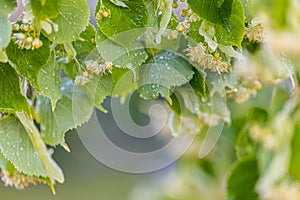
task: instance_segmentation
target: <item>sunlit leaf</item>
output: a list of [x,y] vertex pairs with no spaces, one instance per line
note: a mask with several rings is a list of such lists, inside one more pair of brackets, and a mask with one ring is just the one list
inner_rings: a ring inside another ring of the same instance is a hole
[[26,98],[21,94],[19,81],[20,81],[19,77],[17,73],[14,68],[13,68],[7,63],[0,63],[0,78],[1,76],[0,83],[0,111],[5,112],[12,113],[17,111],[21,111],[23,110],[29,113],[29,110]]

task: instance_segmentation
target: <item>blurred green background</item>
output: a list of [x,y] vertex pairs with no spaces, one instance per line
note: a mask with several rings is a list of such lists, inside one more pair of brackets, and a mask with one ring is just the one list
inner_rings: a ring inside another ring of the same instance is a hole
[[53,158],[59,163],[64,172],[66,180],[63,185],[57,184],[55,187],[57,195],[53,196],[50,189],[47,185],[42,185],[32,186],[22,191],[17,191],[15,188],[5,187],[1,184],[0,188],[1,194],[0,192],[1,199],[20,199],[24,200],[43,199],[71,200],[94,199],[112,200],[131,199],[130,196],[134,188],[140,184],[147,184],[159,182],[159,179],[163,178],[163,175],[168,173],[170,167],[157,172],[142,175],[128,174],[116,171],[105,166],[92,157],[81,143],[77,133],[74,131],[68,133],[66,140],[70,147],[72,152],[68,154],[63,148],[58,148],[55,152]]

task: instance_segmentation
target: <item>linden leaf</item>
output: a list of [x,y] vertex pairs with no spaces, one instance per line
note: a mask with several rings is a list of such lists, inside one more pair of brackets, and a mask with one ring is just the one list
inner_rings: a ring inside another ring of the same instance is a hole
[[12,30],[11,31],[11,26],[9,22],[5,16],[0,13],[0,50],[7,47],[10,41],[11,32]]
[[[136,68],[140,65],[145,62],[148,57],[148,55],[142,44],[137,43],[134,45],[128,50],[109,39],[99,30],[98,30],[96,34],[96,39],[97,47],[102,56],[104,60],[112,62],[115,67],[124,68],[132,70],[135,73]],[[108,52],[107,49],[111,49]]]
[[81,40],[77,40],[72,43],[75,50],[76,50],[77,54],[77,55],[84,54],[83,56],[85,56],[93,50],[96,46],[95,41],[93,41],[95,38],[95,29],[93,25],[89,24],[86,28],[80,35]]
[[7,19],[9,14],[15,11],[15,10],[17,6],[17,1],[15,0],[0,0],[0,50],[7,47],[10,41],[11,31],[11,26],[9,20]]
[[60,93],[60,81],[61,83],[60,77],[60,73],[58,67],[56,63],[56,58],[54,57],[55,58],[50,58],[50,60],[42,67],[37,76],[37,82],[40,89],[40,93],[45,96],[51,99],[52,108],[56,107],[55,106],[57,101],[61,98]]
[[42,34],[40,38],[43,43],[42,47],[38,49],[33,50],[29,49],[30,50],[24,49],[19,49],[17,45],[12,42],[9,45],[6,50],[7,55],[9,60],[16,65],[16,68],[19,73],[23,76],[27,78],[34,87],[39,90],[40,89],[38,83],[37,77],[40,70],[48,61],[50,57],[50,43]]
[[157,98],[159,94],[163,95],[171,104],[170,94],[169,90],[170,90],[172,86],[180,86],[188,82],[192,79],[194,73],[192,69],[192,65],[187,61],[183,58],[179,56],[174,53],[166,51],[162,51],[157,54],[146,64],[139,67],[138,74],[138,80],[139,90],[141,97],[148,99],[149,98]]
[[66,79],[62,82],[60,90],[61,94],[61,99],[59,99],[53,112],[51,108],[51,103],[49,99],[43,96],[39,96],[37,101],[36,112],[39,118],[40,123],[41,135],[44,141],[48,144],[53,146],[65,143],[64,137],[65,133],[69,130],[77,127],[86,122],[90,117],[92,113],[94,103],[95,87],[94,85],[89,92],[90,87],[84,88],[74,85],[71,79]]
[[1,13],[7,17],[8,15],[9,14],[13,12],[14,12],[17,7],[17,1],[15,0],[0,0],[0,13]]
[[58,30],[57,32],[53,30],[52,30],[51,34],[46,35],[49,39],[49,40],[53,41],[57,43],[64,43],[68,42],[73,41],[79,38],[80,33],[83,31],[88,24],[89,20],[89,8],[87,2],[84,0],[61,0],[59,13],[56,18],[51,19],[54,23],[58,25]]
[[227,183],[228,199],[239,200],[253,200],[258,199],[255,190],[255,186],[256,182],[258,179],[259,175],[256,158],[252,157],[246,157],[236,163],[233,168],[231,172],[227,181]]
[[[102,20],[98,21],[98,27],[104,34],[106,36],[118,44],[127,48],[131,46],[135,40],[143,34],[147,25],[148,19],[148,14],[147,9],[143,1],[137,0],[126,1],[127,8],[123,8],[112,3],[108,0],[103,0],[103,5],[112,12],[110,17],[103,17]],[[98,12],[100,7],[100,0],[97,6],[96,12]]]
[[202,23],[201,21],[195,21],[197,22],[193,22],[190,24],[189,35],[189,40],[191,41],[189,41],[192,45],[193,43],[196,44],[202,42],[204,42],[205,41],[203,36],[199,34],[199,30]]
[[133,91],[137,89],[137,83],[138,82],[134,81],[134,75],[130,70],[126,69],[118,68],[114,68],[113,71],[112,75],[113,79],[113,87],[112,96],[116,97],[119,96],[121,97],[121,102],[125,102],[126,98],[127,98],[128,94],[132,93]]
[[98,109],[103,111],[106,112],[105,109],[103,109],[101,105],[106,98],[107,96],[111,95],[113,87],[113,80],[112,76],[104,76],[100,77],[97,77],[97,79],[93,80],[97,82],[95,97],[95,102],[94,104]]
[[46,177],[46,174],[40,159],[36,150],[33,145],[29,136],[25,129],[22,125],[17,119],[13,117],[2,119],[0,121],[0,141],[1,151],[5,157],[7,159],[12,162],[15,167],[19,172],[32,176],[41,176]]
[[214,24],[215,26],[216,35],[215,35],[218,42],[225,45],[234,45],[241,48],[241,42],[243,38],[245,30],[244,19],[244,10],[239,0],[188,0],[188,3],[191,9],[202,18]]
[[24,185],[26,187],[30,184],[34,184],[34,185],[38,182],[44,183],[49,185],[53,193],[54,194],[55,194],[55,190],[52,181],[51,182],[50,178],[46,177],[38,176],[40,177],[25,175],[25,174],[18,171],[17,170],[11,162],[5,158],[1,151],[0,152],[0,168],[3,174],[4,171],[5,176],[9,176],[9,180],[2,179],[5,183],[6,184],[12,180],[13,184],[12,186],[13,186],[17,189],[23,189]]
[[10,113],[23,110],[29,114],[29,110],[26,98],[23,96],[20,90],[19,77],[17,73],[14,68],[13,68],[7,63],[0,63],[0,78],[1,76],[0,83],[0,109],[2,112],[6,112]]
[[[62,64],[64,68],[65,73],[74,80],[77,74],[78,74],[77,61],[83,65],[84,61],[89,60],[92,55],[94,57],[91,59],[96,59],[93,53],[98,51],[96,50],[95,37],[95,29],[90,23],[86,28],[80,35],[80,39],[77,40],[72,42],[73,48],[76,52],[76,59],[78,60],[73,59],[68,63],[64,63]],[[95,56],[98,58],[98,55]]]
[[35,17],[38,21],[43,20],[49,18],[53,18],[58,16],[60,8],[61,2],[61,0],[52,0],[46,1],[43,5],[43,1],[41,0],[31,0],[30,3],[31,8],[33,13]]

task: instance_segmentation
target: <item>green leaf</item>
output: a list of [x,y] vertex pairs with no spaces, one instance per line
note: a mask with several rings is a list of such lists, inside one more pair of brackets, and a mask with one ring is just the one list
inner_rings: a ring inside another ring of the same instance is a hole
[[81,40],[77,40],[73,42],[73,46],[77,53],[77,55],[84,54],[85,54],[85,56],[93,50],[96,46],[95,42],[91,41],[94,39],[95,39],[95,29],[93,25],[89,24],[86,28],[80,35]]
[[188,0],[188,3],[191,9],[203,19],[207,20],[215,25],[216,34],[216,38],[219,43],[226,45],[234,45],[241,48],[241,42],[243,38],[245,30],[244,21],[244,14],[243,7],[239,1],[240,0]]
[[17,7],[17,1],[15,0],[0,0],[0,50],[7,47],[9,45],[11,34],[11,27],[10,23],[8,19],[9,14],[13,13]]
[[134,81],[134,75],[130,70],[118,68],[114,68],[112,73],[113,81],[113,87],[112,96],[116,97],[119,96],[121,97],[121,102],[125,102],[126,98],[127,98],[128,94],[132,93],[133,91],[137,89],[137,83],[138,82]]
[[78,75],[78,69],[76,65],[76,61],[74,60],[73,60],[69,63],[63,63],[62,66],[64,67],[64,71],[68,77],[69,76],[72,80],[75,80],[77,75]]
[[300,138],[300,125],[299,123],[295,126],[293,138],[291,144],[291,151],[290,166],[289,171],[291,175],[299,181],[300,181],[300,170],[299,172],[300,166],[300,156],[299,152]]
[[0,151],[0,169],[2,169],[2,170],[6,168],[8,162],[9,162]]
[[57,101],[61,98],[60,93],[60,84],[61,80],[60,76],[60,72],[56,63],[56,58],[54,57],[55,58],[50,58],[50,60],[42,67],[37,76],[37,82],[40,89],[40,93],[45,96],[49,98],[51,101],[53,110],[55,106]]
[[204,75],[203,75],[198,72],[199,71],[194,69],[194,74],[193,78],[190,82],[191,87],[193,88],[196,95],[201,99],[205,101],[206,101],[208,96],[209,96],[209,89],[208,89]]
[[58,25],[58,31],[56,32],[53,30],[51,34],[47,35],[48,39],[57,43],[64,43],[68,42],[73,41],[79,38],[80,33],[83,31],[88,24],[89,20],[89,8],[87,2],[84,0],[61,0],[60,6],[60,10],[58,16],[52,19],[53,22]]
[[19,73],[23,76],[27,78],[34,87],[39,90],[40,89],[38,83],[37,76],[40,70],[48,61],[50,57],[50,43],[42,34],[40,38],[43,43],[42,47],[38,49],[33,50],[19,49],[17,45],[12,42],[11,42],[6,50],[9,60],[16,65],[16,68]]
[[61,1],[63,0],[49,0],[44,3],[46,4],[43,4],[43,0],[31,0],[30,3],[31,8],[33,13],[35,17],[38,21],[47,19],[48,18],[53,18],[58,16],[60,9]]
[[195,21],[197,22],[193,22],[190,24],[189,35],[189,40],[191,41],[188,41],[192,44],[203,42],[204,42],[204,37],[199,34],[199,30],[202,23],[201,21]]
[[7,18],[9,14],[14,12],[17,7],[17,1],[15,0],[0,0],[0,14],[4,14],[2,15],[5,16]]
[[[137,43],[128,50],[109,39],[99,30],[97,32],[96,39],[97,47],[103,59],[107,61],[113,62],[114,67],[125,68],[132,70],[135,73],[136,68],[140,65],[145,62],[145,61],[148,57],[148,55],[146,51],[141,43]],[[111,49],[108,52],[107,49]]]
[[9,22],[5,16],[0,13],[0,50],[7,47],[10,41],[11,32],[12,30],[11,31],[11,26]]
[[0,50],[7,47],[10,41],[11,31],[11,27],[8,17],[10,13],[14,12],[17,6],[17,1],[15,0],[0,0]]
[[95,37],[95,29],[90,23],[86,28],[80,35],[80,39],[77,40],[72,42],[73,47],[76,52],[76,56],[77,60],[72,59],[69,63],[63,63],[64,70],[67,75],[74,80],[76,76],[78,73],[77,61],[82,64],[83,64],[85,60],[89,60],[90,56],[93,59],[97,59],[98,55],[95,57],[93,53],[97,52],[96,45],[94,41]]
[[253,200],[258,199],[257,195],[255,191],[255,186],[257,179],[258,181],[259,174],[257,165],[257,161],[255,157],[246,157],[236,163],[233,167],[228,179],[227,184],[228,199],[233,200]]
[[193,118],[198,118],[197,112],[198,113],[200,109],[200,100],[191,86],[190,88],[189,85],[185,85],[180,87],[174,89],[174,90],[171,96],[172,102],[171,106],[169,103],[169,105],[176,114],[186,117]]
[[20,90],[19,77],[17,73],[14,68],[13,68],[7,63],[0,63],[0,78],[1,76],[0,83],[0,110],[3,112],[8,112],[10,113],[23,110],[29,114],[29,110],[26,98],[23,96]]
[[[143,29],[147,26],[148,18],[148,14],[147,9],[143,1],[137,0],[131,0],[126,2],[127,8],[122,8],[112,3],[108,0],[103,0],[103,5],[111,11],[111,16],[104,18],[100,21],[98,21],[98,28],[110,39],[111,39],[118,44],[127,48],[128,48],[132,45],[134,41],[144,33],[145,29]],[[100,0],[97,6],[96,12],[98,12],[100,7]]]
[[252,155],[253,155],[254,151],[254,145],[252,141],[249,136],[249,133],[246,131],[241,131],[238,136],[236,142],[235,146],[236,154],[239,159],[241,159],[247,156]]
[[247,23],[251,22],[252,18],[253,18],[252,15],[252,1],[246,0],[239,0],[244,9],[245,21]]
[[[189,83],[184,85],[180,87],[176,87],[173,92],[171,96],[172,101],[172,105],[169,105],[174,112],[178,115],[185,117],[199,119],[199,113],[200,109],[203,112],[207,110],[203,109],[207,107],[205,103],[207,100],[207,95],[208,91],[205,80],[201,74],[195,69],[194,68],[194,73],[193,78]],[[201,109],[200,108],[201,105]]]
[[[13,181],[18,181],[18,179],[20,179],[25,182],[27,181],[27,178],[31,183],[33,179],[34,181],[45,183],[49,185],[53,193],[54,194],[55,194],[55,190],[52,182],[50,178],[46,177],[39,176],[39,177],[34,176],[29,176],[23,173],[17,171],[17,170],[11,162],[5,158],[3,154],[0,152],[0,170],[9,176],[14,176],[15,180]],[[22,184],[24,183],[20,183],[18,184]],[[25,187],[27,186],[26,184]]]
[[135,69],[143,63],[145,62],[148,57],[148,55],[145,49],[135,49],[137,50],[133,50],[128,54],[126,53],[117,58],[113,63],[115,67],[126,68],[135,71]]
[[170,90],[172,86],[180,86],[188,82],[192,79],[194,73],[192,69],[192,65],[187,61],[183,58],[176,54],[172,52],[162,51],[157,54],[146,64],[139,67],[138,72],[138,81],[140,96],[146,99],[153,98],[157,98],[160,94],[164,96],[169,102],[171,102],[169,90]]
[[7,159],[12,162],[15,167],[18,171],[27,175],[34,176],[41,176],[46,177],[46,174],[40,159],[36,150],[26,130],[16,118],[10,117],[0,120],[0,141],[1,151],[5,157]]
[[113,80],[112,76],[103,76],[101,77],[97,77],[96,81],[98,82],[97,85],[95,96],[95,101],[94,105],[100,110],[105,111],[102,107],[101,105],[106,98],[107,96],[111,95],[113,87]]
[[60,88],[61,92],[61,99],[57,103],[53,112],[51,108],[51,103],[49,99],[45,97],[39,96],[36,111],[39,118],[40,123],[41,135],[44,141],[48,144],[53,146],[65,143],[64,137],[65,133],[69,130],[77,127],[81,125],[87,121],[90,117],[92,113],[94,103],[95,87],[94,85],[92,91],[88,91],[88,87],[84,88],[74,85],[70,79],[65,79],[62,83]]

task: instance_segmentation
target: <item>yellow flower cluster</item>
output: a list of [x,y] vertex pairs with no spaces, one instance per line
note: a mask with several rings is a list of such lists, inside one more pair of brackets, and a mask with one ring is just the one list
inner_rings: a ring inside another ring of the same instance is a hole
[[251,24],[247,27],[244,38],[249,38],[247,39],[251,42],[259,43],[263,42],[264,38],[263,33],[263,27],[261,23],[255,20],[252,20]]
[[198,44],[198,45],[194,47],[190,46],[185,50],[188,53],[186,54],[189,58],[190,62],[195,63],[197,63],[197,65],[205,69],[208,69],[213,72],[217,72],[219,74],[226,72],[229,70],[229,64],[225,61],[223,61],[222,56],[221,58],[217,52],[215,52],[214,55],[207,53],[207,48],[201,43]]
[[29,49],[33,50],[42,47],[43,43],[42,42],[39,38],[39,33],[36,33],[34,25],[30,23],[23,23],[21,24],[17,23],[13,23],[12,25],[12,29],[14,32],[12,35],[12,40],[14,40],[18,47],[18,48],[23,49]]
[[76,76],[75,83],[77,85],[85,85],[90,82],[91,78],[93,78],[94,75],[99,76],[99,75],[101,76],[112,73],[112,66],[113,68],[112,62],[108,62],[100,63],[96,61],[92,60],[87,60],[89,61],[85,61],[85,63],[87,71],[83,72],[82,75],[80,75]]
[[19,190],[22,190],[26,188],[24,187],[28,187],[31,184],[35,185],[40,182],[37,178],[33,177],[29,177],[19,173],[18,172],[11,174],[7,172],[3,171],[4,172],[0,172],[0,175],[1,179],[6,187],[9,186],[13,187]]

